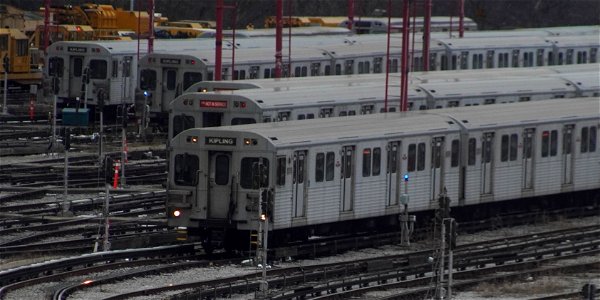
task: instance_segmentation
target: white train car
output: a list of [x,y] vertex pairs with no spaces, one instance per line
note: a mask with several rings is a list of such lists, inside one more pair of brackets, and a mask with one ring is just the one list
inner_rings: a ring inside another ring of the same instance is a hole
[[[452,207],[464,208],[482,204],[489,205],[503,201],[600,188],[600,152],[597,145],[600,122],[600,98],[563,99],[545,100],[543,104],[531,102],[420,112],[377,114],[352,117],[316,119],[310,122],[299,121],[213,128],[196,128],[183,131],[172,140],[170,155],[167,209],[169,226],[187,228],[189,234],[200,235],[209,249],[212,245],[211,238],[218,236],[224,238],[225,247],[247,249],[249,232],[258,228],[258,215],[263,212],[269,217],[270,245],[305,239],[309,236],[361,231],[371,228],[397,226],[398,216],[402,211],[401,195],[410,195],[408,207],[411,212],[429,211],[438,208],[437,198],[443,193],[450,197]],[[259,199],[261,195],[266,204],[264,210],[259,213]],[[526,207],[527,203],[514,203]]]
[[[285,88],[262,88],[204,93],[186,93],[170,103],[169,126],[169,140],[185,129],[196,127],[211,127],[255,123],[310,119],[378,113],[385,111],[385,87],[382,82],[373,82],[369,84],[349,85],[343,83],[348,79],[351,83],[354,79],[338,78],[339,83],[319,86],[303,85],[289,86]],[[529,77],[529,71],[519,77],[520,70],[514,70],[503,77],[479,80],[468,76],[457,77],[453,80],[428,80],[412,82],[408,90],[408,110],[421,110],[461,106],[472,106],[532,101],[556,98],[569,98],[589,96],[598,96],[600,92],[600,73],[596,71],[558,74],[554,73]],[[399,92],[388,95],[388,112],[399,111]]]

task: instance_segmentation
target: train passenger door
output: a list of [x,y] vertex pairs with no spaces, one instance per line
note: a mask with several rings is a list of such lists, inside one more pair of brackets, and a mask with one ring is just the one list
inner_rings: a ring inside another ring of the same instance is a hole
[[307,150],[303,150],[301,151],[295,151],[293,158],[293,176],[292,180],[293,188],[293,193],[292,197],[293,201],[293,210],[294,208],[293,217],[304,217],[306,208],[305,202],[306,188],[306,178],[307,173],[306,166],[307,166],[306,162]]
[[528,128],[524,130],[523,139],[523,190],[533,189],[534,174],[534,170],[535,136],[535,128]]
[[172,100],[176,98],[177,90],[177,69],[171,68],[164,68],[162,76],[162,98],[161,104],[164,111],[167,111],[168,105]]
[[386,195],[387,199],[386,206],[390,206],[397,205],[399,201],[400,189],[400,184],[399,175],[397,175],[401,172],[400,165],[400,161],[401,145],[400,141],[394,141],[387,144],[387,169],[386,173],[387,179],[387,191]]
[[353,186],[354,170],[353,172],[355,161],[354,157],[355,155],[355,146],[342,146],[341,160],[341,164],[340,168],[341,172],[340,176],[341,184],[341,211],[351,211],[353,208]]
[[207,213],[208,218],[212,218],[225,219],[227,216],[227,212],[230,201],[233,196],[232,186],[236,186],[235,178],[232,174],[231,169],[231,152],[209,152],[209,173]]
[[70,56],[69,73],[69,97],[77,97],[81,96],[82,81],[83,67],[83,63],[84,59],[83,56]]
[[494,132],[483,133],[482,140],[481,163],[481,194],[491,194],[493,186],[493,158],[494,136]]
[[431,144],[432,153],[431,160],[431,195],[430,199],[435,200],[442,193],[444,184],[443,176],[444,146],[444,137],[436,137],[432,139]]
[[562,184],[565,185],[572,184],[573,182],[573,147],[574,145],[573,140],[574,124],[568,124],[563,127],[563,138],[562,163]]

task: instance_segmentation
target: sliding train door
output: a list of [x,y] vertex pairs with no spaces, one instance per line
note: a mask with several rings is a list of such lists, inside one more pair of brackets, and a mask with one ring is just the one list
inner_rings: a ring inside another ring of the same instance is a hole
[[207,213],[208,219],[225,219],[227,216],[227,212],[228,206],[233,195],[232,186],[235,186],[235,176],[232,175],[231,164],[232,157],[230,152],[209,152],[209,170]]
[[533,189],[534,185],[534,175],[535,141],[535,128],[525,128],[523,135],[523,154],[522,158],[523,166],[523,183],[522,187],[524,191]]
[[305,217],[306,209],[306,204],[305,199],[306,199],[307,159],[307,150],[302,150],[300,151],[295,151],[293,157],[293,176],[292,180],[293,188],[292,192],[293,212],[293,217]]
[[353,207],[354,179],[355,151],[355,146],[343,146],[341,154],[340,179],[341,195],[340,193],[341,205],[341,211],[343,212],[352,211]]
[[562,185],[568,185],[573,184],[573,169],[574,165],[573,160],[574,145],[573,140],[574,124],[568,124],[563,127],[562,160]]
[[400,189],[400,182],[399,177],[401,172],[400,165],[401,145],[400,141],[394,141],[388,143],[387,150],[387,156],[386,187],[387,185],[386,198],[387,196],[386,206],[392,206],[397,205],[399,201]]
[[494,132],[483,133],[482,139],[481,164],[481,194],[485,195],[488,194],[492,194],[493,184],[493,160],[494,138]]
[[444,180],[443,176],[444,172],[444,158],[445,154],[444,145],[444,137],[434,137],[431,141],[431,188],[431,192],[430,199],[434,200],[438,199],[439,195],[443,193],[444,184]]

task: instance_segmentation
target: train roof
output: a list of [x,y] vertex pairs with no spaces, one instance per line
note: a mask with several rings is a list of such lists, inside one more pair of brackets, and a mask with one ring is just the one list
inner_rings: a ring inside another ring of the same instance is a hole
[[[299,36],[328,35],[348,35],[353,33],[349,29],[341,27],[333,27],[311,26],[304,27],[291,27],[291,32],[293,37]],[[274,39],[275,35],[275,28],[263,28],[257,29],[247,30],[243,29],[235,31],[235,36],[242,38],[269,37]],[[224,36],[230,37],[233,36],[233,31],[229,30],[224,31]],[[283,28],[283,35],[287,35],[289,32],[289,28]]]
[[526,45],[531,48],[546,47],[552,42],[542,37],[530,36],[524,37],[516,36],[504,39],[496,37],[487,37],[460,39],[444,38],[431,41],[441,46],[445,46],[451,49],[454,48],[458,48],[466,50],[473,49],[483,49],[519,46],[521,48]]
[[587,98],[554,99],[541,102],[524,102],[472,107],[462,107],[429,111],[362,115],[358,116],[314,119],[309,122],[303,121],[293,121],[232,126],[213,128],[199,128],[189,129],[178,135],[175,139],[183,140],[190,136],[239,136],[245,133],[261,136],[274,146],[279,148],[296,147],[306,145],[352,142],[379,138],[389,139],[398,136],[406,136],[424,134],[434,131],[438,133],[459,130],[459,123],[467,128],[474,129],[498,128],[556,121],[567,122],[580,119],[600,120],[600,98],[595,97]]
[[559,74],[560,77],[569,82],[578,88],[584,90],[600,90],[600,70],[596,70],[596,71],[576,73]]

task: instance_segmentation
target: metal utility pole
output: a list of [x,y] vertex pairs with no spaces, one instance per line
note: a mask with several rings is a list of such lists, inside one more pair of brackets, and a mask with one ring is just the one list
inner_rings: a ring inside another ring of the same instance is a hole
[[400,201],[404,206],[404,214],[400,216],[401,224],[401,246],[410,246],[410,235],[409,224],[408,205],[409,201],[408,188],[408,183],[409,175],[405,174],[403,178],[404,180],[404,193],[400,196]]
[[154,0],[148,0],[148,9],[147,7],[149,18],[149,26],[148,47],[148,53],[153,53],[154,35],[154,18],[155,4]]
[[[347,4],[348,8],[348,23],[347,28],[352,31],[353,30],[354,12],[354,7],[355,9],[354,3],[355,5],[354,0],[348,0]],[[388,23],[389,25],[389,22]]]
[[[283,5],[282,0],[276,0],[276,38],[275,61],[275,78],[282,78],[282,69],[283,65],[282,58],[282,44],[283,12]],[[292,70],[288,70],[288,74],[289,72]]]
[[422,50],[423,64],[423,71],[429,71],[429,58],[430,46],[431,18],[432,0],[425,0],[425,9],[423,38],[423,46]]
[[459,2],[459,37],[462,38],[464,37],[464,0],[458,0]]
[[408,64],[409,42],[409,23],[410,13],[409,15],[410,0],[403,0],[403,25],[402,42],[401,65],[401,84],[400,111],[404,112],[407,111],[408,107],[407,91],[408,87],[408,78],[409,68]]
[[44,26],[43,37],[44,41],[43,42],[43,46],[44,56],[46,56],[48,47],[49,45],[49,34],[50,18],[50,14],[51,0],[44,0]]
[[4,78],[3,102],[3,114],[7,114],[7,99],[8,85],[7,87],[8,74],[10,66],[10,60],[7,53],[3,58]]
[[223,0],[217,0],[216,5],[216,26],[215,49],[215,68],[214,81],[220,81],[222,76],[222,51],[223,29]]

